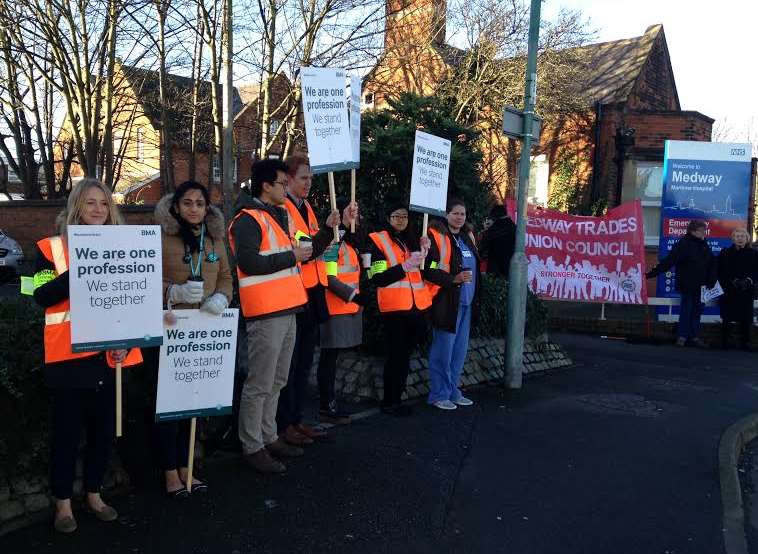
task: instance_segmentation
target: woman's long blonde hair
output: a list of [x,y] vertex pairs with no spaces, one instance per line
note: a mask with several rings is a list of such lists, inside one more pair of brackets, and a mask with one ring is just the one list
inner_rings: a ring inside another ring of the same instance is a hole
[[61,235],[66,235],[68,225],[75,225],[80,224],[81,213],[84,205],[84,193],[91,188],[99,188],[104,194],[108,203],[108,217],[105,224],[110,225],[119,225],[124,223],[123,218],[112,198],[112,192],[99,180],[92,178],[84,178],[77,183],[69,195],[66,208],[59,214],[56,220],[56,224]]

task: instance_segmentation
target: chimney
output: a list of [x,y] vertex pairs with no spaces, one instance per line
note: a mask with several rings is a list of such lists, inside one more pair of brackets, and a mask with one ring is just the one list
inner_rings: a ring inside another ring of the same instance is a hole
[[440,45],[445,44],[446,34],[446,18],[447,0],[386,0],[385,51],[395,47],[420,47],[430,45]]

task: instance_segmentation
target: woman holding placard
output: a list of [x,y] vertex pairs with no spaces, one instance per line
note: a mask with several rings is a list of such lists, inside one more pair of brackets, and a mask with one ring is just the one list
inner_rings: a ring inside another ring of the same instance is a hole
[[100,494],[115,432],[115,367],[117,363],[127,366],[142,363],[140,349],[94,352],[73,353],[71,347],[67,234],[68,225],[121,225],[123,221],[113,201],[110,190],[97,180],[87,178],[80,181],[70,193],[66,207],[57,218],[58,235],[38,241],[34,285],[34,298],[45,310],[44,346],[45,352],[44,380],[51,391],[53,406],[50,485],[55,501],[54,527],[58,532],[71,533],[78,527],[70,506],[82,427],[86,432],[83,483],[86,494],[86,507],[100,521],[114,521],[118,516],[116,510],[103,502]]
[[467,354],[472,314],[478,299],[480,277],[479,272],[479,258],[473,234],[466,224],[466,206],[462,200],[452,199],[448,202],[446,222],[434,221],[429,231],[432,240],[429,256],[429,267],[424,276],[428,282],[433,298],[430,314],[433,328],[433,339],[428,357],[430,376],[430,390],[427,402],[442,410],[453,410],[460,406],[470,406],[474,402],[464,396],[458,388],[463,367]]
[[[168,309],[199,309],[220,316],[228,306],[233,290],[232,279],[224,241],[225,226],[222,212],[210,203],[210,196],[205,186],[193,181],[186,181],[177,188],[174,194],[165,196],[157,205],[155,211],[155,220],[162,228],[162,242],[164,293],[165,304]],[[166,494],[172,498],[186,497],[189,492],[186,484],[190,449],[190,419],[156,423],[157,445],[160,463],[164,472]],[[193,492],[207,492],[207,485],[194,477],[188,488]],[[157,352],[153,352],[156,357],[154,364],[157,372]]]
[[387,347],[387,357],[384,368],[384,397],[381,404],[382,412],[396,416],[406,416],[411,414],[411,408],[401,403],[409,370],[410,356],[426,335],[426,324],[424,312],[431,304],[431,296],[423,280],[420,268],[429,247],[429,237],[418,238],[409,224],[409,213],[406,205],[398,201],[387,200],[388,206],[386,224],[382,230],[370,234],[371,244],[371,264],[369,276],[373,284],[377,286],[377,300],[382,319]]

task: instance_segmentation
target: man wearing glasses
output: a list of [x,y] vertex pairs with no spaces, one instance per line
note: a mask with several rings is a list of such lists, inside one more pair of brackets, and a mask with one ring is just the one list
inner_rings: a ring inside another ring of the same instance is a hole
[[250,194],[243,192],[238,199],[235,216],[229,228],[230,247],[236,258],[241,309],[245,319],[248,342],[248,372],[241,395],[239,422],[239,433],[245,460],[251,467],[262,473],[283,473],[286,469],[280,459],[303,455],[303,449],[290,445],[277,435],[276,411],[281,389],[287,382],[296,333],[296,314],[302,311],[308,300],[298,265],[312,256],[312,244],[292,242],[288,212],[284,207],[288,181],[286,164],[279,160],[268,159],[253,163]]

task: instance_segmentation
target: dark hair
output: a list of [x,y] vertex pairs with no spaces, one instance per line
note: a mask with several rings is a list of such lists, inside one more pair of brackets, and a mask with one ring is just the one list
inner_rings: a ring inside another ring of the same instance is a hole
[[[211,205],[210,195],[206,187],[195,181],[189,180],[183,182],[178,186],[173,195],[171,204],[173,205],[171,207],[173,210],[175,205],[176,207],[186,193],[191,190],[197,190],[201,191],[207,205]],[[175,213],[173,214],[176,216],[179,214]]]
[[687,233],[691,233],[698,230],[707,228],[705,221],[697,219],[692,219],[689,223],[687,227]]
[[465,210],[466,204],[462,199],[458,197],[450,197],[447,202],[447,206],[446,213],[450,213],[455,207],[462,206]]
[[295,155],[288,156],[285,160],[285,162],[288,167],[288,172],[290,176],[294,176],[297,172],[300,166],[304,165],[310,167],[310,162],[308,157],[304,155],[300,154],[293,154]]
[[252,164],[251,173],[251,194],[256,197],[260,196],[263,190],[263,183],[273,184],[276,180],[278,171],[288,173],[288,166],[282,160],[270,158],[258,161]]
[[210,207],[210,196],[206,187],[195,181],[188,180],[179,185],[173,194],[172,201],[169,211],[179,224],[179,233],[185,245],[192,252],[198,252],[200,248],[200,242],[191,225],[181,217],[177,209],[179,203],[185,194],[191,190],[200,190],[206,203],[206,218]]
[[491,209],[489,213],[489,218],[494,220],[506,217],[507,213],[505,207],[501,204],[495,204]]

